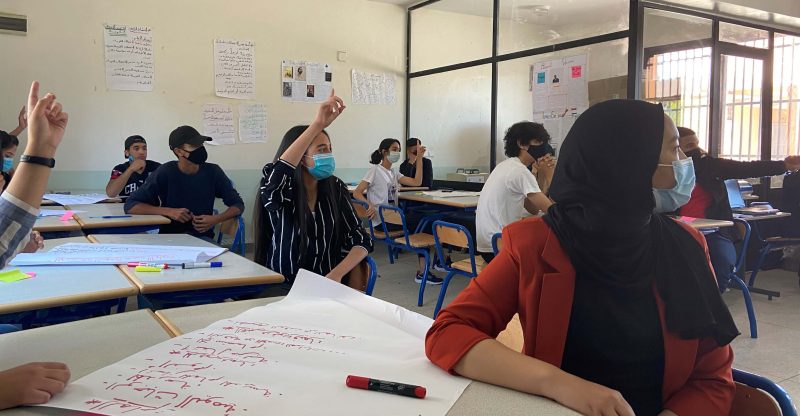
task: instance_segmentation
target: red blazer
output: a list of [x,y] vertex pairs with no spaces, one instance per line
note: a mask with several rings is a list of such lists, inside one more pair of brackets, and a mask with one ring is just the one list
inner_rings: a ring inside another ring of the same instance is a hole
[[[441,311],[426,337],[426,353],[431,361],[449,372],[471,348],[480,341],[496,337],[507,325],[515,313],[519,314],[524,336],[524,354],[560,367],[565,345],[574,294],[575,272],[557,237],[541,218],[532,218],[508,225],[503,232],[503,249],[499,254],[448,307]],[[655,293],[663,330],[665,361],[662,395],[665,409],[669,409],[680,416],[701,415],[728,415],[735,391],[731,368],[733,354],[730,346],[718,347],[712,339],[686,340],[666,330],[664,319],[664,302]],[[684,225],[688,232],[707,250],[705,240],[699,232]]]

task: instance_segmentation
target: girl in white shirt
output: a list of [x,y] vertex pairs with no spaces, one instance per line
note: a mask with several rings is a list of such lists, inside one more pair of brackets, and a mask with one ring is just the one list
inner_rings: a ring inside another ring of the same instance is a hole
[[[400,142],[396,139],[388,138],[381,141],[379,147],[371,156],[370,163],[373,165],[359,184],[354,194],[355,198],[367,203],[369,207],[367,213],[371,219],[373,227],[379,226],[381,222],[376,209],[376,205],[397,205],[398,201],[397,193],[399,185],[417,187],[421,185],[423,177],[423,164],[418,162],[414,178],[407,177],[392,168],[393,164],[399,162],[402,155]],[[424,256],[420,255],[418,271],[415,279],[417,283],[421,283],[423,270],[425,270],[425,263]],[[440,285],[443,280],[428,272],[427,284],[434,285]],[[417,158],[422,158],[426,151],[426,147],[419,145],[417,151]],[[400,227],[387,224],[389,232]]]

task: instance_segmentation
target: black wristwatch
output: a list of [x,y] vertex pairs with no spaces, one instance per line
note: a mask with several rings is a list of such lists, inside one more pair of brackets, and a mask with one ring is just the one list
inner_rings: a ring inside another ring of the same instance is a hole
[[55,166],[55,158],[47,158],[35,156],[23,155],[20,158],[20,162],[37,164],[52,168]]

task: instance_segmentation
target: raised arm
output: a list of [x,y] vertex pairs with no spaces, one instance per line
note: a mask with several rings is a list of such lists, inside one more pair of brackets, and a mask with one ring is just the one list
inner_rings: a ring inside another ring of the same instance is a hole
[[291,144],[281,156],[280,159],[285,161],[296,167],[299,163],[304,155],[307,149],[316,136],[331,124],[346,108],[342,99],[335,95],[333,89],[329,98],[320,105],[316,118],[300,136],[300,137]]
[[418,153],[415,174],[413,178],[406,177],[404,176],[399,178],[398,182],[404,186],[414,187],[418,187],[422,185],[424,173],[424,165],[423,158],[426,152],[426,148],[420,145],[418,148]]

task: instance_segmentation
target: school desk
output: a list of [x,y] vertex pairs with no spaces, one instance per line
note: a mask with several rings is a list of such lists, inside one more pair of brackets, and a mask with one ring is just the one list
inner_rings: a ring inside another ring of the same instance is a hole
[[[78,231],[82,228],[75,219],[70,219],[66,221],[61,221],[59,216],[50,216],[46,217],[37,218],[33,228],[34,231],[38,231],[42,233],[53,232],[61,232]],[[43,209],[67,212],[63,207],[57,206],[50,206]]]
[[[78,211],[86,211],[81,213],[75,214],[75,218],[86,234],[123,233],[134,233],[147,231],[156,229],[161,225],[169,224],[171,220],[160,215],[135,215],[125,214],[123,204],[92,204],[88,205],[74,205],[67,208]],[[117,217],[115,218],[102,218],[104,217]]]
[[459,197],[451,197],[447,198],[428,196],[421,192],[406,192],[398,194],[398,198],[402,201],[411,201],[456,208],[467,210],[475,209],[477,207],[479,196]]
[[[422,191],[426,191],[430,189],[427,187],[406,187],[402,186],[398,188],[398,192],[403,192]],[[348,185],[347,187],[349,192],[351,193],[355,191],[357,187],[358,186],[352,185]]]
[[[2,271],[18,269],[24,272],[36,273],[35,277],[10,283],[0,282],[0,323],[21,324],[26,328],[32,324],[64,322],[109,313],[114,307],[118,311],[124,311],[127,297],[136,295],[138,291],[116,266],[105,266],[27,266],[18,268],[9,266]],[[45,240],[45,251],[66,243],[89,243],[85,236],[59,239]]]
[[701,231],[705,231],[714,230],[719,228],[730,227],[735,224],[731,221],[722,220],[699,218],[695,218],[690,221],[681,221],[683,222],[691,227]]
[[[751,234],[751,243],[756,242],[764,246],[763,251],[771,240],[762,234],[761,228],[759,224],[763,221],[781,219],[791,217],[791,213],[785,212],[778,212],[774,214],[764,215],[738,215],[736,218],[743,220],[749,223],[752,229]],[[751,293],[756,293],[766,295],[770,301],[774,297],[780,297],[780,292],[761,288],[754,286],[755,280],[761,266],[760,261],[756,259],[756,263],[753,267],[748,283],[749,289]],[[775,248],[785,247],[787,245],[776,241],[773,243]]]
[[[7,369],[31,362],[53,361],[67,364],[71,373],[71,380],[76,380],[95,371],[119,361],[144,349],[170,339],[170,335],[148,309],[130,312],[5,334],[0,336],[0,369]],[[58,415],[75,415],[77,412],[52,408],[30,407],[23,407],[0,411],[1,416]]]
[[[157,272],[138,272],[126,265],[119,266],[120,269],[140,291],[139,308],[147,307],[158,308],[173,305],[187,305],[220,302],[228,298],[257,293],[262,290],[269,284],[281,283],[285,280],[282,275],[234,253],[227,251],[212,260],[222,262],[223,266],[219,268],[206,268],[190,269],[172,268]],[[103,234],[88,236],[93,242],[102,243],[217,247],[210,242],[185,234]]]
[[[548,399],[503,388],[479,382],[473,381],[447,414],[451,416],[506,415],[512,416],[533,415],[551,416],[572,415],[578,414]],[[156,316],[163,321],[165,326],[178,335],[203,328],[217,321],[233,317],[252,308],[265,305],[282,299],[282,297],[271,298],[169,309],[156,312]]]

